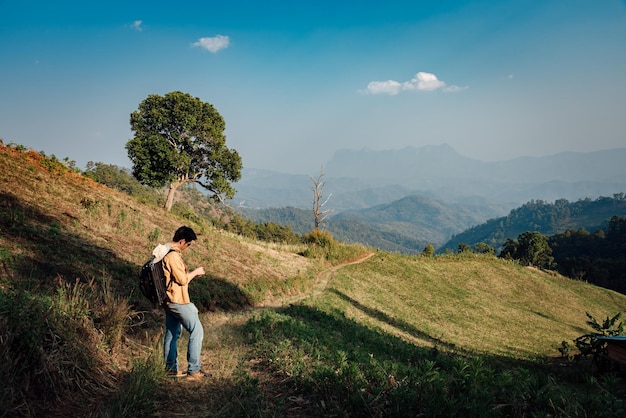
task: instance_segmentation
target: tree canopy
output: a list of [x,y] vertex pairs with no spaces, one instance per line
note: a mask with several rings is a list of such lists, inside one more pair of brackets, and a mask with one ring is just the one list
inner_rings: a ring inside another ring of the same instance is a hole
[[550,268],[554,261],[552,254],[552,250],[549,245],[547,237],[536,231],[531,232],[527,231],[519,235],[517,240],[507,239],[501,252],[500,257],[519,260],[521,264],[543,268]]
[[127,142],[126,147],[129,157],[133,164],[133,174],[141,183],[154,187],[170,186],[165,205],[166,209],[170,210],[174,201],[175,190],[187,183],[196,183],[211,192],[215,199],[232,198],[236,191],[231,184],[240,180],[242,164],[239,154],[226,146],[225,121],[214,106],[186,93],[175,91],[162,96],[155,94],[150,95],[139,104],[139,108],[131,113],[130,122],[134,137]]
[[549,243],[552,248],[559,272],[564,275],[585,281],[626,294],[626,217],[613,216],[608,222],[604,229],[599,229],[591,233],[583,228],[576,230],[569,230],[549,238]]

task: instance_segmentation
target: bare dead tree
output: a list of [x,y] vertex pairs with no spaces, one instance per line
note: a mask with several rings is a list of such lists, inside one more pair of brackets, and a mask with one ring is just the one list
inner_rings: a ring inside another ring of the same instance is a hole
[[324,210],[323,208],[329,200],[333,193],[329,194],[323,201],[323,189],[326,183],[321,179],[324,175],[323,171],[324,170],[320,169],[320,175],[316,178],[310,177],[313,183],[312,189],[314,194],[313,207],[314,216],[315,224],[315,229],[319,229],[321,225],[330,215],[334,211],[330,209]]

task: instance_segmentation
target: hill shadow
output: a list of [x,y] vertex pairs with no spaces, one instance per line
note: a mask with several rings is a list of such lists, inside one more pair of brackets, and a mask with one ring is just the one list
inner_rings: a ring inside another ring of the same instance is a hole
[[[69,217],[67,221],[58,219],[43,212],[38,208],[7,192],[0,192],[0,229],[2,234],[12,247],[3,253],[3,270],[1,275],[16,282],[31,281],[38,285],[48,287],[54,283],[54,278],[60,277],[67,280],[79,279],[83,281],[106,274],[110,275],[113,279],[120,278],[136,277],[138,266],[120,258],[109,249],[98,245],[86,238],[67,231],[62,223],[76,221],[75,217],[66,213],[62,215]],[[115,291],[125,296],[131,295],[126,286],[116,286]]]
[[287,307],[276,309],[276,313],[290,317],[290,321],[278,321],[268,324],[252,321],[246,325],[247,329],[258,327],[270,327],[266,331],[272,333],[270,339],[280,339],[285,338],[304,347],[315,347],[316,352],[326,352],[330,353],[345,352],[352,361],[368,362],[372,356],[379,361],[399,362],[407,366],[413,366],[424,360],[436,361],[439,366],[445,369],[454,367],[454,358],[481,357],[495,367],[523,366],[529,368],[543,368],[541,363],[527,360],[497,355],[480,354],[443,342],[409,326],[413,333],[419,337],[436,343],[433,348],[418,346],[383,330],[369,327],[345,316],[343,312],[336,309],[328,312],[306,305],[294,304]]
[[293,321],[280,321],[271,325],[271,332],[285,337],[304,346],[310,345],[322,352],[334,353],[340,351],[347,353],[352,360],[364,360],[372,356],[379,360],[391,360],[411,364],[425,358],[432,358],[437,351],[429,348],[418,347],[384,332],[369,328],[347,317],[339,311],[326,312],[310,306],[296,304],[283,308],[279,308],[274,312],[290,317]]
[[327,291],[336,295],[340,298],[370,317],[391,326],[416,338],[428,341],[440,347],[444,347],[450,349],[459,350],[456,346],[431,336],[416,328],[412,325],[400,319],[392,317],[376,309],[364,305],[360,302],[333,288],[329,288]]
[[[58,285],[59,280],[71,282],[77,281],[86,282],[95,278],[97,283],[105,277],[110,277],[111,289],[115,295],[127,298],[133,307],[140,310],[150,310],[149,303],[140,292],[137,285],[137,279],[141,266],[137,264],[121,258],[108,248],[99,245],[87,238],[67,231],[64,223],[79,221],[73,215],[62,213],[68,219],[61,219],[50,215],[10,193],[2,191],[0,195],[0,233],[12,248],[0,248],[0,279],[22,288],[28,287],[42,291],[49,291]],[[236,285],[217,277],[207,275],[192,282],[192,298],[200,310],[241,310],[251,305],[249,299]]]
[[208,274],[195,279],[190,286],[190,293],[193,301],[200,311],[215,311],[219,310],[227,312],[234,311],[246,310],[252,306],[252,304],[247,295],[237,286],[225,279]]

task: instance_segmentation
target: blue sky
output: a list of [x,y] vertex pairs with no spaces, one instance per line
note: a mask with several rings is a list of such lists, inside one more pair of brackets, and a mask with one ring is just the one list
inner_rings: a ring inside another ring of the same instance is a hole
[[0,0],[0,138],[75,161],[83,169],[89,160],[130,167],[124,144],[131,138],[129,116],[148,95],[180,90],[213,104],[226,120],[227,145],[240,153],[245,167],[315,175],[336,150],[345,148],[382,150],[447,143],[463,155],[486,161],[555,154],[564,151],[587,151],[626,147],[626,4],[624,0],[376,1],[303,1],[295,2],[223,1],[113,1],[104,2]]

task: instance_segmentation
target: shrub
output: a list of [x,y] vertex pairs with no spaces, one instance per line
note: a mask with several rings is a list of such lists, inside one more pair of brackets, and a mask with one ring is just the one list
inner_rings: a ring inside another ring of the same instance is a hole
[[256,238],[264,241],[281,243],[294,244],[299,241],[298,235],[291,230],[291,227],[279,225],[272,222],[265,222],[265,223],[256,225]]
[[477,253],[482,254],[486,254],[495,255],[495,249],[491,246],[483,242],[479,242],[474,245],[474,251]]
[[325,248],[331,248],[335,241],[332,236],[329,232],[318,229],[314,229],[308,233],[303,236],[303,243],[310,244]]
[[156,205],[162,205],[163,199],[162,195],[152,188],[141,184],[138,180],[136,180],[128,170],[114,165],[105,164],[100,162],[95,163],[90,161],[87,165],[84,175],[99,183],[103,184],[111,188],[116,189],[134,197],[142,203]]
[[433,245],[432,244],[428,244],[424,249],[421,254],[422,256],[427,257],[431,257],[434,255],[435,249]]
[[314,229],[302,237],[303,242],[307,245],[307,249],[302,253],[306,257],[317,259],[324,259],[329,260],[333,258],[332,253],[336,243],[329,232],[318,229]]

